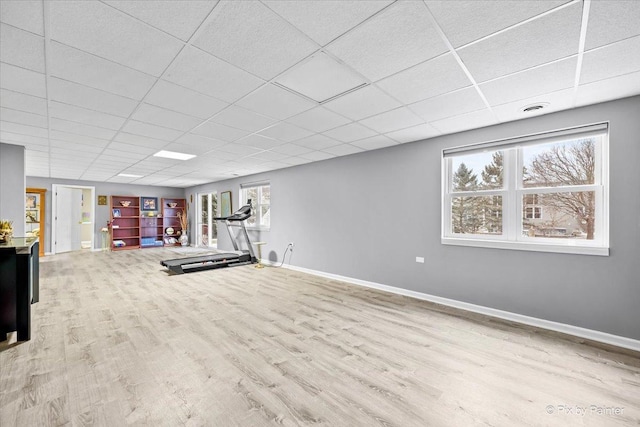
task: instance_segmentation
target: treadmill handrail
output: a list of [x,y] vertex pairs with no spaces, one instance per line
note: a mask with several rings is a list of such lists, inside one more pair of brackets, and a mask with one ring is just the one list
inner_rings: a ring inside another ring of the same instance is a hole
[[247,219],[251,216],[251,205],[248,204],[243,206],[231,215],[226,217],[214,217],[213,220],[222,221],[243,221]]

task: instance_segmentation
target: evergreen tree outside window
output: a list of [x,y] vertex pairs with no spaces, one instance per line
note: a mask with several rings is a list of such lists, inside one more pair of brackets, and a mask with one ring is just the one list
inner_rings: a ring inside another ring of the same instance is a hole
[[443,150],[443,220],[442,243],[529,250],[608,255],[608,125],[602,124],[501,141]]

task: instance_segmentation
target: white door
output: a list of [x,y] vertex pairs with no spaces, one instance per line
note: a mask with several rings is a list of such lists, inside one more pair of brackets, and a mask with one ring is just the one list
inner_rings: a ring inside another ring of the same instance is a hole
[[55,252],[59,253],[73,251],[81,249],[81,220],[82,190],[68,187],[58,187],[56,197],[56,233]]

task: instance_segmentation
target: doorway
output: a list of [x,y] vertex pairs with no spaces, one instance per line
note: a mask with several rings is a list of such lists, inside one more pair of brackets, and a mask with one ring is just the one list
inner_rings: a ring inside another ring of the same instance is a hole
[[217,216],[218,207],[217,192],[213,192],[209,193],[199,193],[197,199],[198,203],[197,216],[197,245],[202,247],[217,248],[217,222],[213,218]]
[[52,187],[52,229],[51,252],[55,254],[73,251],[86,250],[92,250],[94,246],[95,187],[70,185],[54,185]]

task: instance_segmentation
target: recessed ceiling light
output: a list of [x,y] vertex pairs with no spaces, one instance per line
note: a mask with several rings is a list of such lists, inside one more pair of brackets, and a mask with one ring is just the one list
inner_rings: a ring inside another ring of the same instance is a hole
[[137,178],[141,178],[143,176],[141,175],[129,174],[125,173],[121,173],[117,175],[123,177]]
[[153,156],[158,157],[181,160],[188,160],[193,158],[197,156],[195,155],[170,151],[162,150],[153,155]]
[[535,103],[537,104],[533,104],[525,106],[520,109],[520,111],[527,113],[537,111],[547,107],[550,103]]

